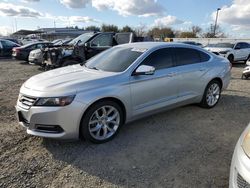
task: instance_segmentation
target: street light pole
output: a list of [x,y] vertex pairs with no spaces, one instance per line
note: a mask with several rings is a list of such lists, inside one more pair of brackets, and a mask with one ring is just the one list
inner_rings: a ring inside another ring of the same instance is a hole
[[217,7],[216,19],[215,19],[214,32],[214,38],[216,34],[216,30],[218,18],[219,11],[222,9],[218,8]]

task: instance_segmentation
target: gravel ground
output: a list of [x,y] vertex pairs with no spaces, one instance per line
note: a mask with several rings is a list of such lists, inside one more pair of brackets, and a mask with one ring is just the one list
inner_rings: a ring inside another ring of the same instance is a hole
[[232,80],[227,91],[223,92],[221,100],[215,108],[208,110],[191,105],[165,112],[125,125],[117,137],[110,142],[100,145],[96,145],[80,141],[62,142],[30,136],[25,133],[24,129],[19,126],[16,120],[14,107],[20,86],[27,78],[40,72],[37,67],[20,62],[9,60],[0,60],[0,168],[0,187],[129,187],[228,187],[228,183],[230,163],[234,147],[241,133],[249,122],[250,100],[250,81],[241,80],[240,78],[243,66],[238,65],[232,69]]

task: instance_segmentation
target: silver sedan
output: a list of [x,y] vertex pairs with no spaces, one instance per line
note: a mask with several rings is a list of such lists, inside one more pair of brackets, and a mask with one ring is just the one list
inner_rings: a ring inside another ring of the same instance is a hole
[[239,139],[235,148],[231,164],[230,177],[229,188],[250,188],[250,123],[248,126],[242,134]]
[[221,91],[227,87],[230,81],[230,73],[231,69],[229,61],[197,47],[185,44],[148,42],[149,43],[135,43],[120,45],[105,51],[87,61],[87,63],[70,66],[50,71],[34,76],[28,80],[22,85],[16,107],[19,123],[26,128],[28,134],[45,137],[67,139],[77,138],[81,137],[96,143],[102,143],[111,139],[116,135],[123,124],[159,111],[169,109],[188,104],[197,103],[202,107],[207,108],[213,108],[218,102],[221,95]]

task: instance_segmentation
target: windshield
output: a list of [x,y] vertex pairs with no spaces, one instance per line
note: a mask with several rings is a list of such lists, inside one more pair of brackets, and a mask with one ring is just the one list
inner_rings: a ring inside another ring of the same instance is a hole
[[234,44],[228,43],[217,43],[219,44],[215,44],[214,47],[225,48],[233,48],[234,46]]
[[87,68],[95,69],[104,71],[113,72],[120,72],[124,71],[147,49],[139,49],[128,47],[115,47],[103,52],[96,56],[92,58],[85,64]]
[[74,39],[69,43],[67,44],[71,45],[75,45],[78,41],[82,41],[79,43],[82,44],[84,43],[94,35],[94,33],[87,33],[83,34]]

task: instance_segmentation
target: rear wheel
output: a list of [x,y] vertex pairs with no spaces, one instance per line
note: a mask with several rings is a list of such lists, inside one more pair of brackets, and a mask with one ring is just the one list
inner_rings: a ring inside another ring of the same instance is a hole
[[201,100],[200,106],[206,108],[213,108],[218,102],[220,98],[221,94],[221,84],[220,82],[216,80],[212,80],[207,86],[204,92],[202,102]]
[[247,63],[250,59],[250,54],[244,62],[245,63]]
[[232,54],[228,56],[228,59],[232,65],[234,62],[234,56]]
[[102,101],[97,103],[90,107],[91,108],[87,111],[82,120],[81,127],[81,134],[85,139],[94,143],[98,143],[98,144],[107,142],[108,141],[115,137],[123,123],[124,118],[121,107],[116,103],[112,101]]

